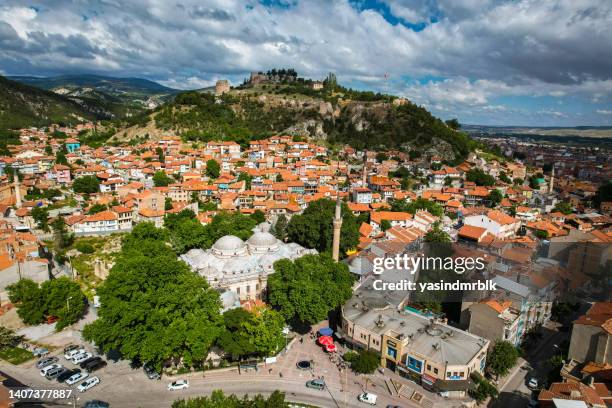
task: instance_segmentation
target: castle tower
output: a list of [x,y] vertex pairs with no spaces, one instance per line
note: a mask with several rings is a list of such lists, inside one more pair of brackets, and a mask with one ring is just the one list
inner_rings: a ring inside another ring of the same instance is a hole
[[22,207],[22,200],[21,196],[19,178],[17,172],[15,172],[14,177],[14,185],[16,201],[16,208],[18,208],[18,209]]
[[554,178],[555,174],[554,163],[551,170],[551,174],[549,184],[549,189],[548,193],[550,194],[554,193]]
[[340,241],[342,221],[341,212],[341,206],[340,195],[338,191],[337,201],[336,202],[335,213],[333,221],[333,238],[332,253],[332,257],[335,261],[339,261],[340,245]]

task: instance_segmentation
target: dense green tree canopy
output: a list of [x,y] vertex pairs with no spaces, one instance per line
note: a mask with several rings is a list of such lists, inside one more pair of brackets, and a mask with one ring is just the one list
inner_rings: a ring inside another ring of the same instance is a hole
[[355,372],[365,374],[371,374],[379,367],[380,363],[380,355],[372,350],[361,350],[351,363],[351,367]]
[[152,224],[144,223],[137,225],[124,241],[122,250],[106,281],[98,288],[101,304],[98,319],[85,327],[84,334],[85,338],[96,343],[103,351],[118,350],[126,358],[143,362],[150,362],[158,368],[167,360],[182,357],[185,364],[190,365],[202,362],[221,330],[222,320],[219,311],[221,307],[218,292],[210,288],[205,279],[191,271],[164,242],[166,231],[156,229]]
[[163,187],[168,186],[168,185],[173,183],[175,180],[167,175],[164,171],[160,170],[154,173],[153,179],[154,185],[157,187]]
[[96,176],[84,176],[79,178],[74,179],[73,184],[73,189],[75,193],[91,194],[99,192],[99,182]]
[[215,160],[211,159],[207,161],[206,166],[206,174],[211,178],[218,178],[220,174],[220,167],[219,163]]
[[506,375],[509,371],[516,363],[519,356],[519,350],[507,341],[497,341],[487,357],[487,367],[489,370],[497,375],[502,376]]
[[285,394],[279,391],[275,391],[267,398],[260,395],[259,394],[252,398],[246,396],[239,398],[234,395],[227,396],[220,390],[216,390],[209,396],[197,397],[186,400],[177,400],[172,404],[172,408],[258,408],[285,408],[288,406],[285,400]]
[[414,215],[417,211],[421,210],[425,210],[435,216],[440,217],[442,216],[444,211],[441,205],[433,201],[420,197],[415,200],[408,202],[404,200],[393,200],[391,203],[391,210],[398,212],[407,212]]
[[486,173],[480,168],[474,168],[469,170],[466,174],[466,180],[476,183],[476,185],[481,186],[491,186],[495,184],[495,178],[492,176]]
[[345,264],[334,262],[328,255],[307,255],[293,261],[286,259],[277,261],[274,265],[275,273],[268,277],[268,298],[271,305],[282,314],[287,321],[295,321],[310,324],[316,323],[327,318],[330,311],[342,304],[352,296],[352,290],[353,278]]
[[33,325],[42,323],[46,316],[55,316],[59,318],[55,326],[58,331],[80,319],[84,312],[86,304],[86,298],[82,293],[78,284],[65,277],[44,281],[40,286],[35,282],[29,279],[23,279],[14,284],[7,287],[10,300],[17,305],[17,312],[24,323]]
[[[296,215],[291,218],[287,228],[287,234],[289,240],[300,244],[308,248],[314,248],[321,252],[331,251],[333,239],[333,221],[336,203],[328,199],[321,199],[310,203],[301,215]],[[342,256],[347,250],[354,249],[357,245],[359,241],[359,226],[357,223],[356,218],[348,208],[346,204],[342,202],[342,208],[341,215],[343,220],[341,228],[340,251]]]

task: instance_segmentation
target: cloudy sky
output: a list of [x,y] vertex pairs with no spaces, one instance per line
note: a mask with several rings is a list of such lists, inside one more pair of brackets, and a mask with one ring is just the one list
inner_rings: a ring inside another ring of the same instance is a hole
[[479,124],[562,126],[573,125],[612,125],[612,0],[269,0],[47,0],[43,1],[1,0],[0,5],[0,74],[48,76],[69,73],[91,73],[149,78],[168,86],[187,89],[208,86],[220,78],[229,78],[233,84],[239,83],[250,71],[292,66],[304,77],[321,78],[333,70],[344,85],[406,96],[444,118],[458,117],[462,123]]

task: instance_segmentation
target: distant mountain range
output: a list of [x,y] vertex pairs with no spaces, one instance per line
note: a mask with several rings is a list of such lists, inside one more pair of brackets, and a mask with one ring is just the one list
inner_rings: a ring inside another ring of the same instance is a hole
[[502,134],[528,136],[546,136],[567,137],[571,136],[578,137],[607,138],[612,137],[612,126],[587,126],[565,127],[540,127],[518,126],[500,126],[478,125],[461,125],[462,130],[472,134]]

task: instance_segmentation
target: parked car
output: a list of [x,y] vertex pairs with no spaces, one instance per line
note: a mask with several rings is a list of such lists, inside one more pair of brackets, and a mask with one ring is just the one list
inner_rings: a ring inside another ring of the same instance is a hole
[[94,354],[87,352],[85,353],[84,353],[74,356],[72,360],[74,364],[79,364],[84,361],[94,356],[92,355]]
[[79,372],[74,374],[65,381],[65,383],[69,385],[73,385],[81,381],[89,376],[88,372],[82,373],[84,372]]
[[62,365],[56,363],[45,366],[40,371],[41,376],[46,376],[47,372],[49,372],[51,370],[62,367]]
[[50,353],[48,349],[43,347],[38,347],[40,348],[35,348],[32,352],[32,354],[36,357],[42,357]]
[[60,367],[47,371],[46,375],[45,373],[45,378],[48,380],[54,379],[68,370],[67,368],[63,367],[60,366]]
[[56,377],[56,380],[61,383],[64,382],[71,377],[76,374],[81,372],[81,370],[79,369],[69,369],[71,370],[67,370],[61,374]]
[[97,360],[92,362],[85,366],[85,370],[90,373],[102,368],[106,366],[107,362],[103,360]]
[[79,347],[80,348],[72,349],[71,349],[64,354],[64,358],[67,360],[71,360],[73,357],[79,354],[85,353],[87,351],[83,348]]
[[82,382],[77,388],[78,392],[84,392],[92,388],[98,384],[100,383],[100,379],[97,377],[91,377]]
[[109,408],[110,406],[110,404],[106,402],[98,400],[92,400],[87,402],[86,403],[84,407],[85,408]]
[[143,370],[149,379],[159,380],[161,377],[160,373],[156,371],[153,367],[147,364],[143,365]]
[[358,398],[359,401],[366,403],[370,405],[376,405],[377,397],[377,395],[370,393],[366,392],[359,395]]
[[102,360],[103,359],[99,356],[93,356],[79,363],[80,368],[85,368],[88,364],[93,362],[96,361]]
[[168,385],[167,389],[171,391],[180,390],[189,388],[189,382],[186,380],[178,380],[168,384]]
[[306,382],[306,387],[315,389],[320,390],[324,390],[326,385],[325,384],[324,380],[316,379],[315,380],[311,380]]
[[75,350],[81,348],[81,347],[77,345],[72,344],[68,346],[67,346],[63,349],[63,353],[65,354],[72,350]]
[[54,363],[58,362],[59,359],[56,357],[44,357],[37,362],[36,367],[40,369],[41,369],[46,366],[51,364]]
[[537,378],[533,377],[531,377],[527,385],[530,389],[537,389],[539,384]]

